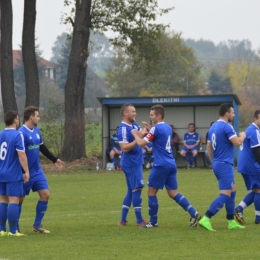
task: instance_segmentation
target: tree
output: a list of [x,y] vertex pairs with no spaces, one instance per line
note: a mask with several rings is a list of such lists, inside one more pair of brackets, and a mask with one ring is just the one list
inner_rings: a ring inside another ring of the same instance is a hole
[[1,85],[2,99],[4,112],[11,110],[17,111],[17,106],[15,96],[14,86],[13,69],[12,41],[12,5],[11,1],[0,1],[1,17]]
[[186,94],[187,88],[187,79],[188,81],[188,94],[196,94],[201,85],[200,79],[199,77],[201,65],[197,60],[192,49],[185,46],[181,39],[181,34],[171,33],[166,33],[161,35],[161,37],[158,42],[159,49],[164,49],[164,51],[157,60],[156,68],[154,69],[148,74],[141,70],[136,71],[133,64],[134,57],[126,55],[121,49],[118,50],[113,61],[113,63],[107,71],[106,75],[106,80],[111,87],[113,95],[120,96],[129,96],[129,90],[131,90],[131,96],[169,95],[180,94]]
[[[72,8],[75,13],[75,21],[68,15],[64,22],[72,21],[73,26],[72,43],[67,79],[65,87],[65,137],[62,152],[62,157],[64,160],[75,159],[86,156],[85,148],[84,99],[85,80],[86,76],[87,60],[89,53],[89,37],[91,28],[98,32],[102,32],[109,29],[119,34],[115,37],[110,39],[113,44],[124,48],[127,53],[136,53],[135,58],[136,67],[142,69],[150,69],[150,64],[155,63],[160,54],[161,50],[157,49],[156,43],[159,36],[166,26],[149,22],[154,21],[158,12],[157,4],[157,0],[145,0],[141,1],[127,0],[107,1],[99,0],[95,1],[87,0],[76,0],[76,5]],[[160,10],[158,14],[163,14],[171,9]],[[65,4],[70,5],[70,1],[65,0]]]
[[233,90],[232,85],[230,79],[231,78],[224,78],[217,73],[216,71],[212,71],[208,81],[209,87],[210,91],[211,89],[212,94],[224,94],[233,93]]
[[23,24],[22,45],[22,49],[24,68],[25,75],[26,91],[26,96],[25,107],[33,105],[39,107],[40,93],[38,70],[35,49],[35,33],[36,11],[36,0],[24,0],[24,17]]

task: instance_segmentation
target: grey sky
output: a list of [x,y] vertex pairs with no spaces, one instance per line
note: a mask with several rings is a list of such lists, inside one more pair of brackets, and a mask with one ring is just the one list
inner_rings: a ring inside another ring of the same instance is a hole
[[[158,0],[159,6],[163,8],[174,6],[175,9],[165,16],[157,18],[159,23],[170,24],[171,31],[182,32],[183,37],[186,38],[211,40],[216,43],[230,39],[235,40],[241,40],[246,39],[250,40],[254,49],[260,49],[260,35],[258,29],[260,22],[260,17],[259,13],[260,7],[260,0],[170,0]],[[51,48],[57,36],[66,30],[66,26],[60,23],[61,14],[67,10],[64,7],[63,0],[37,0],[37,11],[36,34],[40,47],[43,51],[43,56],[48,60],[52,55]],[[23,18],[23,0],[12,0],[13,6],[13,48],[18,49],[21,42]]]

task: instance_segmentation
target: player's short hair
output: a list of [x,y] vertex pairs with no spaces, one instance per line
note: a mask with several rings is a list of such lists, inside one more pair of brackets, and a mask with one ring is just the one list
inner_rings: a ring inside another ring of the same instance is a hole
[[130,104],[125,104],[121,106],[120,112],[123,117],[124,113],[128,108],[129,107],[134,107],[134,105]]
[[254,113],[254,119],[258,119],[259,113],[260,115],[260,110],[256,110]]
[[12,125],[14,121],[18,116],[18,112],[16,111],[11,110],[9,111],[4,114],[4,121],[6,126],[8,126]]
[[25,122],[29,120],[30,116],[34,115],[36,111],[39,111],[38,107],[34,106],[28,106],[30,107],[26,107],[24,111],[24,120]]
[[190,123],[189,122],[188,127],[191,125],[193,125],[195,129],[195,123]]
[[152,109],[155,113],[155,115],[156,115],[160,114],[162,117],[162,119],[164,119],[164,115],[165,111],[163,106],[159,104],[153,106],[150,108],[150,112]]
[[227,112],[230,112],[230,108],[233,108],[233,105],[229,103],[224,103],[220,105],[219,110],[219,116],[223,117]]

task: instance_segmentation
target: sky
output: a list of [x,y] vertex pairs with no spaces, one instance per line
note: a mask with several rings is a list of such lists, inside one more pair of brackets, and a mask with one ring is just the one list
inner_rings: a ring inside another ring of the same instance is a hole
[[[199,39],[210,40],[217,44],[222,41],[233,40],[241,40],[248,39],[252,44],[252,48],[256,50],[260,49],[260,34],[258,30],[260,23],[260,17],[259,13],[260,7],[260,0],[169,0],[157,0],[160,8],[174,7],[174,10],[162,17],[158,17],[157,22],[170,25],[170,30],[182,33],[183,39],[191,38],[197,40]],[[40,45],[40,49],[43,50],[43,58],[50,59],[52,55],[52,47],[58,35],[68,30],[67,26],[61,23],[61,16],[68,11],[63,4],[64,0],[37,0],[36,35],[37,41]],[[13,8],[13,49],[20,49],[19,45],[21,45],[23,20],[23,0],[12,0]]]

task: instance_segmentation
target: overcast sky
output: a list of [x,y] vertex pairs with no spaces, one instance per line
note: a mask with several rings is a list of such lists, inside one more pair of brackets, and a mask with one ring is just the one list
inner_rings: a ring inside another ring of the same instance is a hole
[[[158,22],[170,25],[171,29],[177,32],[181,32],[184,38],[200,39],[211,40],[216,43],[230,39],[235,40],[240,40],[247,39],[251,41],[253,49],[260,49],[260,34],[258,30],[260,23],[260,0],[170,0],[158,0],[159,6],[163,8],[174,6],[174,10],[162,17],[158,17]],[[40,45],[40,49],[43,50],[43,57],[49,60],[52,55],[51,49],[55,40],[58,35],[67,30],[66,26],[61,24],[60,20],[62,13],[67,12],[63,5],[64,0],[37,0],[36,36]],[[23,0],[12,0],[13,6],[13,48],[18,50],[21,43],[23,18]]]

